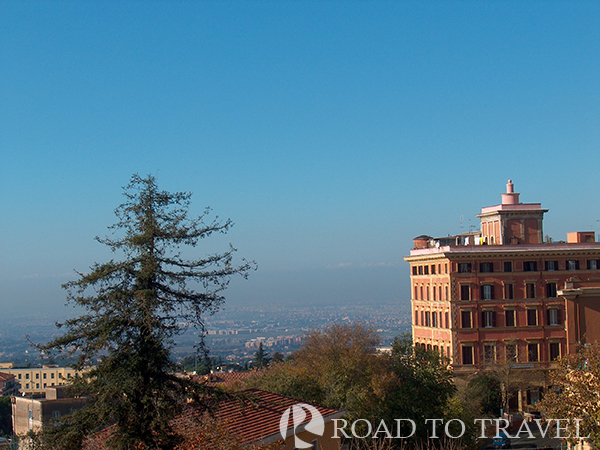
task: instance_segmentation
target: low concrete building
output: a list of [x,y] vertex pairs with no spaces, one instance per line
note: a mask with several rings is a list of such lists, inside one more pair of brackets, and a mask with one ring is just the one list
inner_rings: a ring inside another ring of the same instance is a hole
[[38,398],[12,397],[12,411],[13,431],[15,435],[22,436],[26,434],[30,431],[35,431],[52,425],[54,421],[62,416],[70,414],[86,405],[88,401],[88,397],[67,397],[67,389],[63,387],[46,388],[46,398]]

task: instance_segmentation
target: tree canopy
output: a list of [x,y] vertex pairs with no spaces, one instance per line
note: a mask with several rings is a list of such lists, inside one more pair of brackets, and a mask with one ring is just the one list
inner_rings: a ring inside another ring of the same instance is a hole
[[[585,436],[590,435],[590,441],[594,447],[600,447],[600,341],[595,343],[580,346],[577,353],[564,356],[559,361],[558,368],[551,373],[551,381],[554,388],[548,392],[538,406],[545,414],[545,418],[558,419],[571,419],[567,424],[568,431],[562,431],[562,435],[572,435],[572,438],[567,440],[572,444],[576,444],[578,440],[575,436]],[[576,420],[580,420],[578,433]]]
[[254,367],[258,369],[260,369],[264,368],[268,366],[271,360],[271,359],[268,353],[264,349],[263,344],[264,343],[260,342],[258,351],[255,353],[254,358]]
[[209,221],[210,209],[194,219],[188,216],[191,194],[182,192],[171,193],[159,190],[154,177],[133,175],[130,182],[124,189],[125,202],[115,210],[118,221],[110,227],[112,236],[95,239],[122,255],[122,259],[94,264],[87,273],[78,273],[78,279],[65,284],[69,302],[84,309],[85,313],[58,326],[65,331],[63,335],[41,347],[45,351],[63,352],[75,358],[74,367],[84,373],[78,385],[93,394],[93,401],[46,435],[48,441],[61,448],[78,448],[88,432],[116,423],[116,432],[111,442],[111,448],[171,448],[178,440],[169,423],[181,404],[191,396],[199,399],[191,383],[174,375],[178,368],[171,358],[173,339],[191,326],[204,333],[204,317],[216,311],[224,300],[223,292],[234,274],[246,277],[255,266],[254,262],[242,259],[239,265],[234,264],[233,257],[236,249],[231,246],[223,252],[195,258],[183,257],[183,247],[196,247],[201,240],[215,233],[226,233],[232,225],[231,220],[220,221],[218,215]]
[[[393,429],[394,420],[398,418],[412,419],[421,424],[428,418],[458,418],[455,414],[460,409],[449,403],[455,391],[451,371],[437,353],[414,347],[410,336],[404,335],[395,339],[391,353],[378,352],[377,348],[380,338],[372,327],[363,323],[336,324],[308,333],[303,347],[284,363],[272,365],[265,375],[253,381],[258,387],[292,397],[346,411],[346,418],[352,421],[359,418],[378,422],[383,418]],[[414,440],[426,438],[421,427]]]

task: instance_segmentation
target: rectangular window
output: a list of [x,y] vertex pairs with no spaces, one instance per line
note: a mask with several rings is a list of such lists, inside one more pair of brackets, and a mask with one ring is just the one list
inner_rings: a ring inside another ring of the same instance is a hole
[[459,273],[471,273],[471,263],[458,263]]
[[493,345],[484,345],[484,362],[487,363],[494,363],[496,358],[495,357],[495,346]]
[[537,403],[537,402],[541,400],[541,389],[543,388],[535,388],[533,389],[528,389],[526,392],[526,401],[528,405],[533,405]]
[[504,287],[504,298],[507,299],[514,299],[514,285],[512,284],[506,284]]
[[445,274],[449,273],[448,272],[448,265],[446,262],[445,267]]
[[551,298],[556,298],[557,296],[557,287],[556,283],[547,283],[546,286],[546,297]]
[[556,308],[550,308],[552,309],[548,309],[548,325],[561,325],[560,309]]
[[437,297],[436,299],[436,294],[437,290],[435,286],[433,288],[432,286],[433,300],[436,301]]
[[461,314],[461,322],[462,328],[472,328],[471,317],[471,312],[469,311],[462,311]]
[[470,285],[462,285],[460,286],[461,294],[461,300],[470,300]]
[[486,263],[480,263],[480,272],[483,273],[492,273],[494,270],[493,263],[489,262],[484,262]]
[[537,310],[535,309],[528,309],[527,312],[527,325],[530,326],[537,326]]
[[39,379],[39,373],[36,373],[35,376],[36,379]]
[[429,311],[425,312],[425,326],[430,327],[431,325],[431,315]]
[[29,375],[28,372],[25,376],[25,379],[29,379]]
[[466,346],[462,347],[462,361],[464,365],[472,365],[473,363],[473,347],[469,346]]
[[516,326],[515,315],[515,310],[506,310],[505,313],[505,317],[506,327],[514,327]]
[[423,266],[418,266],[418,273],[419,275],[423,275]]
[[536,298],[536,296],[535,283],[526,283],[526,298],[531,299]]
[[514,344],[507,344],[505,348],[506,350],[506,361],[509,362],[516,362],[517,360],[517,346]]
[[415,277],[418,274],[417,269],[418,271],[417,266],[413,266],[412,269],[412,273]]
[[560,358],[560,343],[550,343],[549,346],[550,359],[551,361],[555,361],[559,356]]
[[538,344],[536,343],[534,344],[528,344],[528,362],[538,362],[539,360]]
[[496,321],[495,312],[493,311],[482,311],[481,315],[482,319],[482,326],[486,328],[493,327],[497,326],[496,325]]
[[558,261],[545,261],[545,270],[548,271],[555,271],[559,270],[558,265]]
[[445,288],[445,298],[448,302],[450,300],[449,295],[449,289],[447,285]]
[[512,262],[510,261],[506,261],[508,262],[504,262],[504,272],[511,272],[513,271]]
[[598,270],[599,266],[600,268],[599,261],[597,260],[588,260],[587,265],[588,263],[588,270]]
[[39,383],[36,383],[36,389],[39,389]]
[[418,316],[418,311],[415,311],[414,319],[415,323],[415,325],[419,326],[417,325],[419,325]]
[[55,378],[55,374],[53,373],[51,373],[51,379],[54,379]]
[[525,261],[524,264],[524,271],[529,272],[533,271],[537,271],[537,261]]
[[432,312],[432,327],[437,328],[438,326],[438,322],[437,318],[438,318],[437,312]]
[[568,260],[567,263],[567,270],[579,270],[579,260]]
[[490,285],[486,284],[481,286],[481,298],[484,300],[493,300],[494,298],[494,285]]
[[449,316],[447,311],[444,315],[445,315],[445,328],[449,328]]
[[46,379],[47,378],[47,374],[45,373],[43,373],[43,379]]
[[425,275],[429,275],[429,266],[424,266],[424,273]]
[[436,267],[435,265],[431,265],[431,274],[434,275],[436,274]]
[[416,286],[414,286],[414,298],[417,299],[418,299],[418,287]]
[[443,287],[439,286],[439,299],[441,302],[442,298],[442,288]]

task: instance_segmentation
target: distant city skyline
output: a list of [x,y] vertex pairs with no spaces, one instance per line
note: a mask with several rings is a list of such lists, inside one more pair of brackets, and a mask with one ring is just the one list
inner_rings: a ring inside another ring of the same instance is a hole
[[328,304],[410,302],[408,265],[403,260],[418,234],[437,236],[477,228],[479,208],[498,204],[510,177],[523,202],[540,202],[547,210],[543,233],[558,241],[569,231],[599,230],[600,104],[600,2],[563,2],[291,2],[68,2],[0,1],[0,212],[0,314],[73,311],[64,307],[65,294],[59,287],[95,263],[118,257],[93,240],[116,221],[112,210],[122,202],[121,189],[133,173],[155,175],[162,190],[193,192],[191,212],[199,215],[209,204],[220,217],[236,222],[229,235],[210,238],[195,251],[209,253],[232,243],[243,257],[256,260],[259,268],[247,281],[235,280],[226,294],[226,308],[262,302]]

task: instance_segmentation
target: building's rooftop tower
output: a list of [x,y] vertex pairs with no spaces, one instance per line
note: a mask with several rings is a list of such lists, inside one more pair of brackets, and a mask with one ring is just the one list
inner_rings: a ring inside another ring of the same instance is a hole
[[515,193],[512,180],[508,180],[506,193],[502,193],[502,201],[500,205],[482,208],[481,214],[477,215],[481,221],[482,240],[484,244],[493,245],[520,244],[543,244],[543,214],[549,210],[542,209],[540,203],[533,203],[525,204],[519,202],[519,193]]

